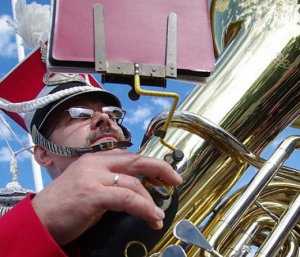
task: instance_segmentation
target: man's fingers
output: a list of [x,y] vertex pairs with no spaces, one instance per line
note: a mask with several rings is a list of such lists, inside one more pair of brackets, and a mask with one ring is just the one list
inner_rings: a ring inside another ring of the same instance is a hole
[[123,170],[121,172],[132,176],[143,175],[153,179],[158,178],[164,182],[170,185],[178,185],[182,183],[182,179],[168,163],[164,161],[152,158],[140,156],[141,155],[126,153],[127,154],[120,154],[120,158],[118,158],[118,162],[113,163],[113,171]]
[[108,186],[123,187],[135,192],[139,194],[147,199],[151,201],[153,201],[151,196],[147,190],[145,188],[139,179],[135,177],[129,175],[117,173],[98,173],[99,177],[97,179],[100,188],[101,185]]
[[[149,193],[142,184],[140,180],[138,178],[123,174],[112,174],[114,177],[113,181],[113,186],[126,188],[135,192],[139,194],[144,197],[150,201],[153,201],[152,198]],[[119,179],[115,180],[116,176],[118,176],[117,178]],[[106,185],[109,186],[111,185]]]
[[140,155],[122,151],[115,149],[114,150],[97,153],[89,154],[82,156],[83,159],[88,158],[88,163],[92,162],[101,166],[101,163],[103,163],[103,158],[104,158],[111,172],[117,173],[121,173],[133,176],[143,175],[149,178],[154,179],[158,179],[169,185],[178,185],[182,183],[182,179],[166,161],[160,160],[154,158],[144,157]]
[[155,230],[161,228],[162,222],[165,216],[163,211],[154,204],[153,201],[146,199],[140,195],[126,188],[112,186],[104,187],[104,190],[101,190],[98,197],[99,203],[99,208],[114,211],[125,212],[129,214],[142,219],[149,223]]

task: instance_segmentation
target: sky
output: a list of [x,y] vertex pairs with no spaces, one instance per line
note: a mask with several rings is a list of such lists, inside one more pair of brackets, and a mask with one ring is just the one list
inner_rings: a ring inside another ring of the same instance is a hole
[[[124,125],[128,127],[133,136],[133,147],[129,150],[133,152],[138,151],[139,146],[147,125],[151,118],[170,107],[170,101],[162,98],[154,98],[146,96],[142,96],[139,100],[134,102],[128,99],[127,95],[130,88],[126,85],[110,84],[106,84],[105,88],[116,94],[121,99],[124,109],[128,112],[124,121]],[[7,21],[12,20],[11,0],[0,0],[0,79],[15,66],[18,62],[14,30]],[[12,134],[0,121],[0,187],[3,187],[11,180],[9,171],[10,163],[10,150],[6,143],[8,141],[9,145],[15,152],[19,150],[24,146],[28,145],[28,138],[26,133],[6,116],[2,114],[6,121],[12,129]],[[18,155],[17,161],[20,177],[20,182],[23,187],[34,190],[34,186],[31,165],[31,155],[26,151]],[[274,151],[280,142],[285,139],[288,135],[295,135],[299,134],[298,129],[289,127],[277,136],[262,153],[262,157],[268,158]],[[194,86],[193,84],[174,81],[168,81],[167,86],[167,90],[179,92],[180,96],[180,101],[183,101],[185,97],[189,94]],[[299,168],[299,157],[296,151],[287,162],[286,164],[292,167]],[[242,183],[248,181],[253,175],[256,170],[252,168],[247,171]],[[40,4],[46,7],[49,5],[49,0],[37,0],[34,4]],[[45,184],[49,183],[50,179],[44,170],[42,170],[43,178]],[[27,0],[27,4],[32,4],[34,1]],[[26,48],[26,53],[30,52],[30,48]]]

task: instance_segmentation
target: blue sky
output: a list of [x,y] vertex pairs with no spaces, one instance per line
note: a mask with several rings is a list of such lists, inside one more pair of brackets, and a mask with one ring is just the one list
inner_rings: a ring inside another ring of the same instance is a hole
[[[161,98],[141,97],[139,101],[135,102],[130,101],[127,96],[129,88],[127,85],[107,84],[105,87],[120,97],[127,114],[124,124],[132,131],[134,145],[130,151],[137,151],[145,130],[146,126],[150,119],[168,107],[170,103],[166,100]],[[0,79],[11,69],[18,63],[15,41],[15,37],[13,29],[7,24],[6,20],[11,19],[11,0],[1,0],[0,7]],[[15,152],[21,148],[14,137],[6,130],[4,126],[0,124],[3,132],[0,136],[0,187],[4,186],[10,181],[9,166],[10,154],[4,139],[5,137],[8,141]],[[28,153],[23,153],[18,156],[18,164],[20,176],[20,182],[24,187],[33,189],[34,187],[32,176],[30,156]],[[268,157],[280,142],[289,135],[295,135],[299,133],[297,129],[291,128],[287,128],[266,148],[262,155],[264,157]],[[181,102],[189,93],[194,85],[190,84],[173,81],[168,81],[167,90],[177,91],[181,97]],[[18,138],[23,144],[27,145],[27,137],[23,130],[6,118]],[[293,154],[291,158],[286,163],[292,167],[299,168],[299,156]],[[39,0],[34,2],[44,5],[48,5],[50,1],[46,0]],[[245,177],[244,182],[253,174],[254,169],[250,169]],[[49,179],[44,170],[43,173],[45,183],[49,183]],[[27,5],[34,1],[27,0]]]

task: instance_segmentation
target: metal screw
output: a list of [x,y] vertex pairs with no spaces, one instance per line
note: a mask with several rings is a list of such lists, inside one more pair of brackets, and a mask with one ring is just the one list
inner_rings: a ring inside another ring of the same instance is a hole
[[135,63],[134,66],[134,70],[135,74],[139,74],[140,73],[139,68],[139,64]]

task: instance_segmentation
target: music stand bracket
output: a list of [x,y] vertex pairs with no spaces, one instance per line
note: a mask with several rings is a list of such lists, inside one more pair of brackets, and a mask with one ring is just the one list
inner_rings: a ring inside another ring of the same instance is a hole
[[[95,51],[95,68],[96,72],[113,74],[126,75],[134,75],[135,71],[134,67],[135,63],[113,63],[108,61],[106,57],[105,37],[103,5],[99,4],[94,4],[94,29]],[[165,65],[149,64],[139,64],[139,72],[140,76],[159,78],[177,78],[177,17],[176,13],[171,12],[168,17],[166,44]]]
[[94,26],[95,52],[95,70],[98,72],[105,72],[107,68],[106,58],[105,43],[104,19],[103,8],[101,4],[95,4],[94,9]]

